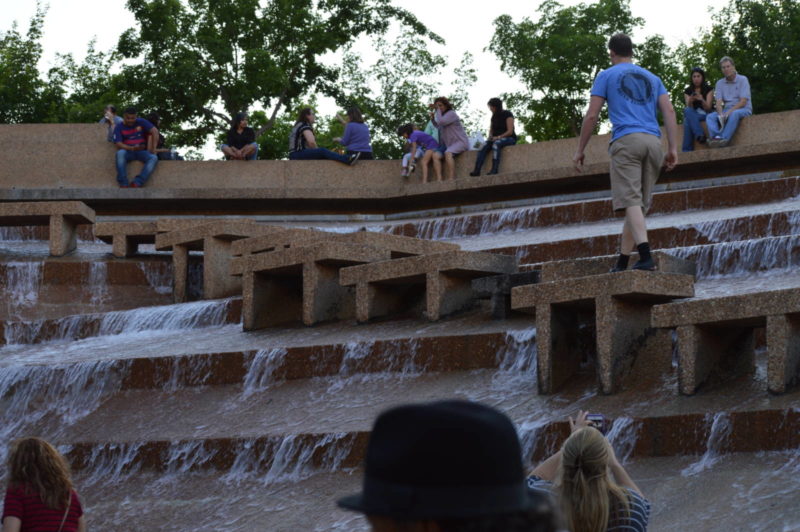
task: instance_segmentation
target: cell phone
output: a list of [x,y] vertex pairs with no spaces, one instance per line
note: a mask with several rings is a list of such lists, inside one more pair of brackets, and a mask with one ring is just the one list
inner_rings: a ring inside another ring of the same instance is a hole
[[594,428],[598,429],[605,436],[609,427],[608,421],[603,414],[587,414],[586,418]]

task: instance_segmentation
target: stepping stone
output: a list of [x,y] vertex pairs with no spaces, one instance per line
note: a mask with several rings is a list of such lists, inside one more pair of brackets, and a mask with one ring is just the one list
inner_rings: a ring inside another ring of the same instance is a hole
[[75,250],[77,246],[77,238],[76,234],[77,226],[83,224],[93,224],[95,220],[95,211],[82,202],[76,201],[60,201],[56,202],[47,201],[43,202],[18,202],[0,203],[0,226],[49,226],[50,256],[62,256]]
[[[618,255],[609,255],[607,256],[548,262],[541,264],[540,282],[544,283],[609,273],[611,268],[615,266]],[[679,258],[661,251],[653,251],[652,256],[656,265],[656,271],[664,273],[675,273],[696,276],[696,267],[694,262]],[[638,259],[638,253],[632,253],[628,264],[632,266]]]
[[767,361],[767,383],[769,392],[781,394],[798,381],[800,366],[800,287],[676,302],[653,307],[652,318],[653,327],[677,329],[679,388],[681,394],[691,395],[713,375],[721,373],[738,373],[752,371],[754,363],[754,329],[766,327]]
[[448,314],[461,310],[469,305],[474,298],[471,282],[473,278],[517,272],[517,261],[515,257],[488,253],[455,250],[410,257],[346,268],[341,271],[341,285],[356,287],[356,317],[359,322],[365,322],[375,317],[404,311],[420,300],[424,301],[424,314],[430,321],[435,321]]
[[155,241],[156,250],[172,250],[174,273],[174,281],[173,296],[176,303],[186,301],[187,296],[188,264],[189,250],[203,250],[203,298],[208,299],[216,299],[238,295],[241,291],[241,280],[230,275],[229,264],[231,257],[231,243],[236,240],[258,235],[274,230],[273,227],[260,225],[249,219],[227,219],[203,223],[193,222],[195,226],[158,234]]
[[336,235],[329,232],[311,229],[295,228],[288,228],[273,226],[264,226],[273,229],[261,235],[239,240],[232,243],[231,251],[234,256],[230,264],[230,271],[231,275],[241,276],[245,270],[249,269],[246,265],[251,255],[255,254],[280,250],[294,246],[308,244],[329,239]]
[[378,261],[389,261],[391,254],[389,250],[361,244],[325,240],[311,245],[286,248],[267,253],[260,253],[249,256],[244,264],[243,277],[243,330],[253,330],[286,323],[301,321],[307,326],[321,321],[350,318],[355,314],[353,289],[339,284],[339,271],[344,267]]
[[612,394],[619,388],[622,379],[633,363],[637,346],[651,335],[650,310],[652,305],[678,298],[692,297],[694,293],[694,275],[630,270],[625,272],[609,273],[516,287],[511,289],[511,309],[535,313],[539,393],[548,394],[556,392],[577,370],[584,354],[580,350],[576,338],[579,331],[579,315],[586,314],[595,321],[596,335],[597,368],[601,391],[605,394]]
[[490,299],[492,317],[495,319],[507,319],[511,311],[511,290],[513,287],[539,283],[540,272],[539,270],[528,271],[494,276],[478,278],[472,281],[472,286],[475,297],[483,299]]
[[121,221],[117,222],[98,222],[94,227],[94,236],[104,242],[112,245],[112,252],[114,256],[120,258],[129,257],[137,253],[139,244],[154,244],[157,232],[157,222],[153,221]]

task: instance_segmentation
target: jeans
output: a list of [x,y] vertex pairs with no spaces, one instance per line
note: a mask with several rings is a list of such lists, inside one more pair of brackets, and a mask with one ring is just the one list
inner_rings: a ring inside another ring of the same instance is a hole
[[320,160],[325,159],[338,161],[345,164],[349,164],[349,157],[334,152],[324,148],[314,148],[310,149],[306,149],[289,153],[289,160]]
[[141,172],[134,180],[138,185],[144,185],[154,170],[156,166],[158,159],[156,155],[145,150],[137,151],[131,151],[120,149],[116,155],[117,181],[122,186],[128,186],[127,172],[126,167],[128,162],[135,160],[145,163]]
[[348,157],[358,153],[360,154],[359,159],[360,161],[369,160],[374,160],[374,157],[373,152],[368,152],[360,151],[362,152],[348,150],[347,149],[346,154]]
[[[408,152],[403,155],[402,162],[402,168],[407,168],[411,160],[411,152]],[[417,147],[415,157],[415,159],[420,159],[424,155],[424,151],[422,147]]]
[[516,144],[516,137],[505,137],[494,141],[487,141],[483,148],[480,149],[477,155],[475,166],[475,170],[479,172],[483,165],[486,157],[489,151],[493,152],[492,157],[494,164],[499,167],[500,157],[500,151],[503,147]]
[[736,130],[741,119],[752,114],[751,110],[744,108],[740,108],[730,113],[721,132],[720,131],[718,119],[718,114],[715,112],[710,113],[707,118],[707,125],[710,138],[713,138],[719,136],[724,139],[731,140]]
[[[259,148],[258,143],[253,142],[255,143],[251,143],[252,146],[254,146],[255,150],[251,155],[246,158],[246,160],[257,160],[257,157]],[[230,146],[226,144],[221,144],[219,147],[220,150],[223,150],[223,148],[227,148]]]
[[700,122],[706,121],[706,112],[701,109],[696,109],[692,107],[686,107],[684,110],[684,122],[683,120],[684,131],[682,151],[685,152],[693,151],[695,139],[705,136],[705,132]]

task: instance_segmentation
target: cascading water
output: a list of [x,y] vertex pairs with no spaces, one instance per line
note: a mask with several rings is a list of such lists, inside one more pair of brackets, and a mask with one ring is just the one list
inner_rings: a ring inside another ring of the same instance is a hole
[[710,427],[709,434],[706,445],[706,450],[699,460],[691,464],[682,470],[681,473],[684,477],[696,475],[714,466],[721,458],[721,453],[726,445],[732,429],[730,418],[727,412],[718,412],[712,416],[708,416]]
[[245,362],[246,372],[242,388],[242,399],[246,399],[254,394],[259,393],[264,391],[277,380],[275,372],[283,363],[288,353],[285,348],[272,348],[274,349],[258,350],[250,359]]
[[100,314],[86,314],[70,316],[53,320],[38,320],[11,322],[6,324],[4,335],[6,345],[32,344],[47,341],[73,340],[90,337],[96,337],[138,333],[146,331],[162,331],[192,329],[222,325],[228,322],[231,300],[209,300],[181,304],[138,308],[133,310],[109,312]]
[[105,303],[108,297],[108,263],[104,261],[92,261],[90,264],[90,269],[88,283],[88,289],[91,295],[90,305],[97,307]]
[[38,300],[39,292],[42,276],[42,262],[36,261],[30,261],[26,262],[9,262],[5,264],[5,278],[4,287],[9,314],[14,314],[18,309],[34,305]]
[[155,292],[159,294],[170,294],[172,290],[173,271],[171,262],[162,261],[158,262],[154,261],[138,261],[137,265],[144,275],[148,283]]
[[695,262],[697,267],[696,275],[698,280],[735,276],[748,276],[755,272],[769,272],[773,274],[783,271],[795,270],[800,263],[800,236],[796,235],[727,242],[711,245],[692,246],[668,250],[669,254]]
[[614,419],[612,425],[607,434],[607,438],[613,447],[616,456],[620,463],[626,464],[630,458],[634,450],[638,437],[638,432],[640,427],[640,423],[635,422],[633,418],[625,416]]

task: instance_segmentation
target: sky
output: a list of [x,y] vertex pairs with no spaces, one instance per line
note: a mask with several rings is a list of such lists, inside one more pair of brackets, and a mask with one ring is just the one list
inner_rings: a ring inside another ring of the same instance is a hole
[[[501,14],[509,14],[516,22],[525,17],[536,18],[536,8],[543,3],[539,0],[502,2],[498,8],[483,0],[405,0],[401,2],[396,0],[396,4],[412,12],[433,31],[445,39],[446,47],[434,47],[434,51],[448,57],[451,68],[457,65],[463,53],[467,50],[473,54],[478,80],[471,90],[472,108],[488,116],[488,111],[482,103],[490,98],[519,87],[518,83],[500,71],[499,63],[492,53],[484,50],[491,40],[493,27],[492,20]],[[72,53],[79,61],[84,57],[87,45],[92,38],[96,38],[98,50],[105,51],[116,45],[120,32],[135,25],[135,20],[125,7],[125,0],[50,0],[48,13],[45,20],[43,40],[44,56],[39,66],[43,71],[53,64],[56,53]],[[645,25],[634,34],[634,42],[653,34],[661,34],[672,47],[697,35],[700,28],[710,26],[710,9],[728,4],[719,0],[672,0],[668,2],[649,0],[630,0],[633,15],[645,19]],[[21,31],[25,31],[36,8],[36,0],[0,0],[0,31],[6,31],[16,20]],[[576,0],[560,0],[563,6],[581,3]],[[687,13],[695,14],[687,18]]]

